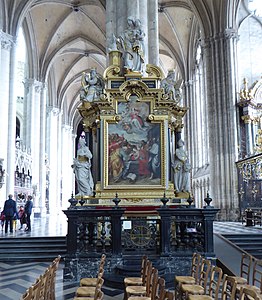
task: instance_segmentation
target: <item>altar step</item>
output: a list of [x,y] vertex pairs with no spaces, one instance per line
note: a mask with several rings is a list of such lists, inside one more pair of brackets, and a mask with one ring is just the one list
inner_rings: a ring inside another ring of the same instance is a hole
[[66,252],[66,237],[61,236],[59,237],[25,237],[21,238],[15,237],[8,237],[0,238],[0,262],[15,261],[39,261],[52,260],[59,255],[64,256]]
[[262,234],[254,234],[248,233],[250,234],[223,234],[223,237],[227,239],[241,249],[245,251],[253,256],[258,259],[262,259]]

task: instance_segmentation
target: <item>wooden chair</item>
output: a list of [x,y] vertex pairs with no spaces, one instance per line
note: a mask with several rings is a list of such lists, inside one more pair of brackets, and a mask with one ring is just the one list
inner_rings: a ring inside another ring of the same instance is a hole
[[198,284],[199,270],[201,265],[202,259],[201,255],[197,253],[193,253],[192,260],[191,271],[190,276],[175,276],[175,294],[176,298],[179,298],[179,293],[182,284]]
[[32,296],[33,292],[33,288],[31,287],[30,286],[28,290],[27,288],[27,290],[22,296],[21,300],[32,300],[33,299]]
[[92,278],[82,278],[80,281],[80,286],[91,286],[95,287],[97,283],[97,278],[100,275],[102,277],[104,273],[104,268],[106,257],[106,255],[104,254],[102,254],[99,265],[98,270],[97,277]]
[[61,256],[58,256],[52,263],[49,267],[47,271],[46,278],[45,288],[44,293],[44,299],[55,300],[55,288],[56,278],[56,274],[61,258]]
[[250,274],[251,267],[252,261],[252,256],[246,253],[243,253],[242,256],[241,261],[240,272],[240,276],[232,276],[238,284],[249,284]]
[[146,264],[146,269],[145,284],[141,286],[127,286],[125,289],[125,299],[129,298],[131,296],[146,296],[150,293],[151,283],[151,278],[153,270],[152,263],[152,262],[148,260]]
[[95,297],[74,297],[74,299],[72,300],[103,300],[104,298],[104,293],[99,289],[98,288],[94,296]]
[[40,298],[41,281],[41,280],[39,277],[34,284],[32,286],[32,296],[31,300],[39,300]]
[[103,278],[99,276],[97,279],[97,283],[96,287],[88,287],[86,286],[78,287],[76,291],[76,296],[79,297],[90,297],[94,298],[95,295],[100,288],[100,291],[104,282],[104,280]]
[[181,287],[179,295],[180,295],[180,299],[184,298],[187,299],[188,297],[188,295],[205,295],[207,290],[207,284],[210,272],[211,267],[211,263],[210,260],[204,259],[202,261],[201,267],[199,280],[199,284],[182,284]]
[[171,291],[166,290],[165,293],[163,300],[171,300],[176,299],[174,293]]
[[131,296],[127,299],[130,300],[154,300],[158,298],[158,292],[161,287],[160,288],[159,284],[163,284],[163,279],[158,278],[158,270],[154,268],[153,269],[151,279],[151,285],[149,293],[148,292],[146,296]]
[[235,300],[236,294],[236,283],[235,279],[231,277],[226,274],[224,274],[223,279],[222,289],[221,294],[221,299],[224,300]]
[[255,260],[252,273],[252,279],[251,284],[237,284],[237,287],[236,287],[238,294],[240,291],[241,287],[245,287],[245,288],[254,290],[262,299],[262,260],[255,259]]
[[213,266],[211,270],[211,275],[209,285],[209,290],[208,295],[190,295],[188,296],[188,300],[219,300],[219,295],[220,287],[222,280],[223,273],[222,269],[216,266]]
[[253,289],[249,289],[244,287],[241,287],[240,292],[239,300],[247,300],[245,299],[252,300],[261,300],[261,299]]
[[145,254],[142,258],[141,269],[141,276],[139,277],[128,277],[124,278],[124,281],[125,287],[129,285],[133,285],[133,286],[137,285],[141,285],[145,284],[146,266],[147,261],[148,259],[146,255]]

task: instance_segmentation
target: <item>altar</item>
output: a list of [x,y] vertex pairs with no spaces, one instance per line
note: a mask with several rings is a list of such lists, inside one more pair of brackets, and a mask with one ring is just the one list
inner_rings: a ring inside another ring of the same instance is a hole
[[[83,132],[77,137],[78,147],[73,167],[76,179],[76,195],[69,199],[70,207],[64,211],[68,219],[67,252],[65,259],[64,280],[76,281],[83,277],[95,276],[101,253],[106,253],[107,259],[106,272],[111,274],[118,266],[128,259],[138,259],[145,254],[153,257],[166,268],[166,272],[176,273],[188,271],[193,251],[197,251],[208,257],[214,256],[213,241],[213,222],[218,210],[210,206],[211,198],[207,195],[205,208],[196,209],[192,203],[190,188],[190,173],[191,167],[188,155],[184,148],[183,133],[183,119],[189,107],[181,107],[182,93],[182,79],[177,79],[173,69],[165,77],[160,67],[148,63],[144,69],[142,51],[142,43],[140,23],[131,18],[128,22],[127,32],[136,36],[136,45],[126,51],[126,45],[121,38],[113,38],[109,53],[109,65],[102,76],[96,73],[96,69],[91,69],[89,73],[83,73],[80,94],[81,104],[78,109],[82,118]],[[138,26],[134,32],[133,26]]]

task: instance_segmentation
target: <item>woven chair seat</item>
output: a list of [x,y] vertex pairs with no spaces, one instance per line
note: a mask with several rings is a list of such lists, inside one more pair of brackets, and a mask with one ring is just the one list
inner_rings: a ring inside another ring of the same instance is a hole
[[132,296],[127,299],[129,300],[151,300],[151,297],[139,296]]
[[142,277],[127,277],[125,278],[124,279],[124,283],[127,285],[142,285],[143,283]]
[[186,284],[195,284],[196,280],[194,277],[190,276],[175,276],[175,279],[177,283]]
[[76,291],[76,296],[81,297],[94,297],[95,293],[96,287],[78,287]]
[[188,300],[214,300],[214,298],[210,297],[212,296],[204,295],[189,295]]
[[192,284],[194,285],[182,285],[182,291],[185,293],[195,295],[203,295],[205,292],[204,287],[201,287],[203,286]]
[[97,283],[97,278],[82,278],[80,281],[80,287],[82,286],[86,286],[95,287]]
[[237,282],[235,283],[242,285],[243,284],[247,284],[247,279],[239,276],[228,276],[233,278],[235,278],[233,279]]
[[146,286],[127,286],[126,289],[126,293],[130,295],[146,295]]

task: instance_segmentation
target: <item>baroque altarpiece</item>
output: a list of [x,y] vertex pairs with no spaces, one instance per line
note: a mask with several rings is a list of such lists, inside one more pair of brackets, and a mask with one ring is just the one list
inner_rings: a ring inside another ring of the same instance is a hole
[[147,64],[145,72],[126,70],[121,66],[121,52],[116,50],[109,53],[109,67],[104,71],[103,78],[99,78],[103,83],[103,90],[99,95],[95,95],[92,100],[88,102],[83,96],[79,111],[83,119],[83,126],[89,148],[93,154],[92,163],[92,171],[95,187],[93,196],[82,196],[87,202],[105,205],[112,205],[112,199],[117,195],[122,200],[121,205],[155,205],[164,195],[171,199],[189,198],[189,191],[178,191],[174,185],[174,168],[175,152],[178,143],[181,139],[181,133],[183,126],[183,120],[188,108],[180,106],[179,101],[175,101],[162,87],[164,75],[158,66]]

